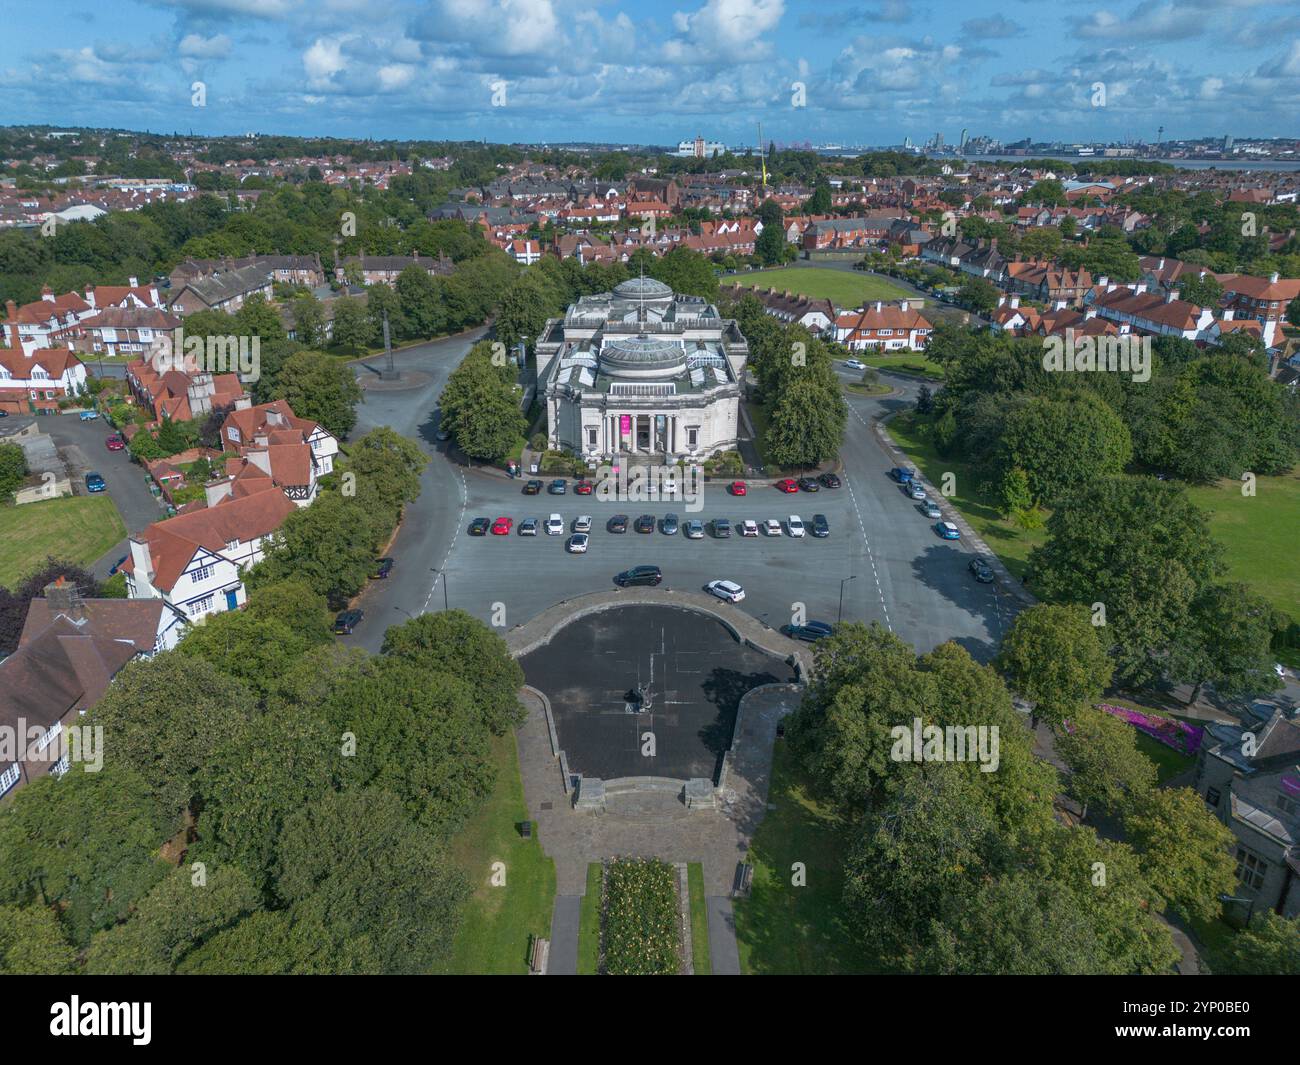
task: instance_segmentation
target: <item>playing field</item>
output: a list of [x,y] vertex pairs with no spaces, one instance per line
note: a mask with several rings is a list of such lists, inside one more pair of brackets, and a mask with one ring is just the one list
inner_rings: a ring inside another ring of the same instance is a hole
[[908,290],[885,279],[862,272],[805,266],[796,266],[734,275],[720,279],[723,286],[732,284],[794,292],[814,298],[829,298],[839,309],[854,309],[869,301],[880,300],[888,301],[915,297]]

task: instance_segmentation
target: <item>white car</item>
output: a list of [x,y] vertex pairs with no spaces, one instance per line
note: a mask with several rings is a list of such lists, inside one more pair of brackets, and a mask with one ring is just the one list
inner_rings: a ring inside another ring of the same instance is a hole
[[781,526],[779,521],[775,519],[766,519],[764,526],[767,536],[781,536]]
[[739,534],[743,537],[757,537],[759,534],[759,529],[757,523],[752,520],[745,520],[739,523]]
[[844,361],[844,366],[849,369],[858,370],[864,370],[867,368],[865,363],[856,359],[849,359]]
[[796,515],[792,515],[788,517],[786,525],[789,536],[796,538],[803,538],[805,534],[805,527],[800,517]]
[[722,600],[734,603],[745,599],[745,593],[742,587],[734,582],[726,580],[713,580],[706,585],[706,590]]
[[575,533],[569,537],[565,547],[569,553],[586,553],[588,548],[588,534],[582,533]]
[[552,513],[547,520],[545,524],[545,530],[547,535],[562,535],[564,531],[564,523],[561,517],[558,513]]
[[592,517],[588,515],[583,515],[578,517],[574,520],[573,529],[574,533],[590,533],[592,526]]
[[1286,679],[1287,674],[1286,669],[1282,663],[1275,663],[1273,668],[1276,675],[1280,678]]

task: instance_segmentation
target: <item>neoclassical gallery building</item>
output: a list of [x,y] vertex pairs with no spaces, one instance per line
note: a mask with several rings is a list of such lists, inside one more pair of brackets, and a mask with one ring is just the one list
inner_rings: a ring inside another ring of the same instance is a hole
[[701,297],[680,295],[658,280],[643,277],[627,280],[610,292],[584,297],[569,307],[563,319],[549,319],[536,345],[538,393],[546,403],[550,448],[566,448],[595,461],[628,455],[663,461],[702,459],[736,447],[741,386],[748,354],[747,343],[734,320],[722,318],[716,306]]

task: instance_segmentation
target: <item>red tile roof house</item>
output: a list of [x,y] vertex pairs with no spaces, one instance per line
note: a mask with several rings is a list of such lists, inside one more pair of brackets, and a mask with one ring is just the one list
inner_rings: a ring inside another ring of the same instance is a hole
[[72,351],[66,348],[27,347],[21,342],[17,325],[9,322],[7,334],[0,330],[0,345],[7,339],[9,347],[0,346],[0,412],[20,414],[36,411],[56,411],[58,399],[83,392],[86,387],[87,377],[84,365]]
[[176,331],[181,325],[180,319],[159,308],[109,307],[80,322],[78,338],[73,343],[74,349],[85,354],[112,356],[146,352],[162,337],[173,343]]
[[183,622],[160,600],[81,599],[74,586],[61,581],[45,586],[44,597],[32,599],[17,650],[0,664],[0,797],[6,797],[28,782],[50,773],[61,775],[69,766],[68,734],[80,717],[100,699],[113,677],[128,662],[174,646]]
[[1190,340],[1212,341],[1217,339],[1219,329],[1213,311],[1179,299],[1177,290],[1160,293],[1148,292],[1144,281],[1132,287],[1118,286],[1101,277],[1097,287],[1088,293],[1084,301],[1087,308],[1098,316],[1116,323],[1123,333],[1125,325],[1135,332],[1181,337]]
[[834,339],[856,352],[871,349],[895,350],[906,348],[918,351],[924,350],[934,326],[911,303],[916,301],[903,300],[888,304],[878,301],[863,309],[844,313],[838,316],[835,322]]
[[1233,312],[1232,319],[1253,319],[1262,325],[1261,336],[1267,348],[1281,343],[1281,324],[1289,304],[1300,296],[1300,278],[1282,278],[1276,272],[1267,278],[1244,274],[1228,275],[1217,275],[1224,288],[1223,306]]
[[192,623],[214,613],[241,608],[248,598],[242,580],[243,570],[259,562],[273,541],[274,533],[296,506],[280,491],[261,491],[246,495],[209,498],[207,507],[155,523],[130,538],[130,556],[123,566],[129,599],[160,599]]
[[154,414],[155,419],[160,421],[165,417],[173,421],[187,421],[217,409],[232,408],[241,397],[247,398],[245,389],[236,373],[214,374],[199,370],[197,361],[187,354],[184,358],[185,369],[170,368],[170,360],[161,360],[154,356],[132,360],[126,366],[126,380],[137,400]]
[[297,506],[307,506],[314,500],[318,479],[332,472],[339,448],[337,439],[316,422],[296,417],[286,400],[278,400],[255,406],[239,405],[227,415],[221,430],[221,441],[226,450],[226,474],[231,480],[231,494],[243,494],[260,489],[262,479],[281,489]]

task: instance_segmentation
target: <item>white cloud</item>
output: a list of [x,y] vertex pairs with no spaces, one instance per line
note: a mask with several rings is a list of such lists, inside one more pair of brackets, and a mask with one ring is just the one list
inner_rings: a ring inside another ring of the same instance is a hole
[[180,55],[197,59],[218,59],[227,57],[231,50],[231,40],[228,36],[221,34],[206,38],[196,33],[189,33],[179,42],[178,49]]

